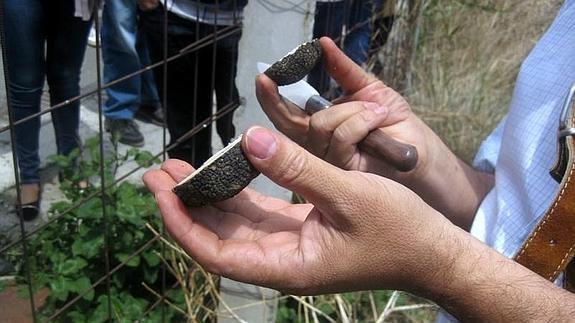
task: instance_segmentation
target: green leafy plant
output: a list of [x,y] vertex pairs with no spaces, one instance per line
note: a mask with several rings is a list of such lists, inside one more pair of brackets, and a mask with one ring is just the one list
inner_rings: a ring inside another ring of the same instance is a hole
[[[55,319],[63,321],[84,322],[105,322],[111,317],[114,321],[131,322],[138,320],[152,322],[177,320],[183,317],[175,308],[186,306],[177,297],[177,291],[169,291],[166,300],[175,306],[149,308],[158,300],[159,294],[151,291],[161,291],[163,285],[169,288],[177,279],[168,272],[162,284],[162,244],[155,233],[146,228],[147,224],[157,227],[161,225],[152,195],[144,187],[125,181],[113,186],[115,166],[133,160],[141,166],[148,166],[157,162],[150,153],[132,148],[122,155],[106,156],[102,168],[98,138],[86,140],[85,145],[87,160],[82,159],[79,150],[67,156],[52,156],[52,160],[60,169],[60,189],[68,199],[54,203],[49,210],[49,216],[52,221],[47,227],[31,237],[28,243],[32,282],[35,289],[49,288],[50,293],[40,313],[42,318],[49,318],[73,300],[80,298]],[[88,183],[88,179],[101,179],[100,173],[104,169],[105,190],[98,185]],[[24,280],[24,270],[19,268],[20,279]],[[109,271],[114,272],[107,278]]]

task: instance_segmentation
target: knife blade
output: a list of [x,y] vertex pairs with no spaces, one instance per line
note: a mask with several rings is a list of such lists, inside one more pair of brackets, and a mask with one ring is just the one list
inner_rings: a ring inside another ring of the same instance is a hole
[[[412,145],[399,142],[388,135],[380,129],[375,129],[368,134],[358,145],[360,149],[375,157],[383,160],[399,171],[406,172],[413,170],[417,164],[418,156],[417,149]],[[330,101],[320,96],[316,89],[314,88],[303,79],[295,83],[277,87],[280,95],[290,101],[310,115],[328,108],[333,105]],[[259,72],[262,73],[271,65],[258,61],[257,66]]]

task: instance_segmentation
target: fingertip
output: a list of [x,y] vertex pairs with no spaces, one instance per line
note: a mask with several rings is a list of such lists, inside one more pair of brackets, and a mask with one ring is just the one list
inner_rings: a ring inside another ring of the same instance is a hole
[[168,169],[180,168],[181,169],[189,169],[193,168],[190,164],[182,160],[176,159],[167,159],[167,160],[163,162],[161,168],[165,170]]
[[175,184],[175,182],[171,176],[167,173],[165,171],[156,169],[157,170],[150,170],[145,173],[143,177],[143,181],[150,192],[155,193],[161,190],[168,190],[172,188]]
[[276,83],[270,78],[267,75],[263,74],[259,74],[256,78],[256,94],[270,93],[273,94],[278,93],[278,88]]
[[274,133],[266,128],[258,126],[255,126],[248,129],[245,134],[243,142],[244,146],[244,152],[253,160],[266,160],[272,157],[275,153],[277,151],[278,141]]
[[149,187],[150,180],[153,176],[153,172],[158,171],[155,169],[151,170],[147,170],[142,176],[142,180],[144,184],[148,187]]
[[176,159],[168,159],[161,164],[161,169],[165,172],[171,176],[175,182],[180,182],[188,176],[195,171],[195,168],[188,163],[182,160]]
[[330,38],[326,36],[322,36],[319,40],[320,44],[321,45],[323,50],[324,50],[332,48],[337,48],[337,46],[334,41]]
[[323,56],[326,69],[329,74],[342,89],[346,93],[353,93],[365,87],[378,79],[365,72],[363,68],[358,65],[350,58],[329,38],[322,37],[320,40],[324,55]]

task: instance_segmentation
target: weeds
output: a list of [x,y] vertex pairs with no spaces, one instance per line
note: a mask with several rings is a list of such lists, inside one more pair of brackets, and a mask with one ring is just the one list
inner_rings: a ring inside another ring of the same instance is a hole
[[516,0],[510,1],[496,0],[482,1],[444,0],[433,0],[428,2],[424,12],[424,18],[413,62],[412,71],[414,80],[407,94],[409,101],[417,114],[436,131],[453,151],[464,160],[470,162],[481,142],[505,114],[509,105],[515,79],[521,62],[551,21],[562,1],[556,0],[543,2],[534,0]]

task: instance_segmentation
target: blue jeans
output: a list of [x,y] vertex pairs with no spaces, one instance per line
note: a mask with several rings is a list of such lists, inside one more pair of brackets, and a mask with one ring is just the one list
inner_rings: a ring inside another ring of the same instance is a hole
[[[74,17],[74,1],[12,0],[4,0],[5,51],[7,63],[9,100],[9,109],[14,121],[19,120],[39,112],[43,86],[46,78],[49,88],[51,106],[80,95],[80,73],[91,23]],[[39,183],[39,150],[40,117],[35,117],[15,127],[15,141],[21,184]],[[79,124],[79,101],[74,101],[51,112],[53,125],[55,130],[57,149],[57,154],[67,154],[80,145],[78,130]]]
[[[317,2],[316,7],[313,37],[317,38],[325,36],[335,39],[339,44],[344,24],[347,26],[348,32],[343,42],[342,47],[344,51],[356,64],[361,65],[367,61],[371,35],[371,20],[373,13],[380,9],[382,0],[357,0],[351,1],[345,0],[337,2]],[[329,90],[330,80],[329,76],[322,65],[318,65],[309,73],[308,82],[317,89],[320,94],[323,94]]]
[[[313,38],[318,38],[325,36],[335,40],[337,44],[341,35],[344,21],[344,14],[346,11],[346,1],[340,1],[338,2],[317,2],[316,5],[315,17],[313,29]],[[322,64],[317,64],[310,72],[307,79],[308,83],[311,85],[322,95],[330,89],[330,78]]]
[[[108,83],[137,71],[150,64],[150,60],[146,43],[146,37],[139,27],[138,16],[137,0],[114,0],[105,2],[102,20],[102,50],[104,65],[104,82]],[[135,113],[141,105],[159,106],[159,99],[152,71],[147,71],[107,88],[106,92],[108,97],[103,110],[106,117],[112,119],[132,119]]]
[[381,0],[369,0],[363,1],[355,0],[351,6],[347,23],[348,33],[346,36],[344,43],[344,51],[353,61],[359,65],[361,65],[367,61],[370,44],[372,25],[372,17],[375,12],[378,12],[381,6]]

